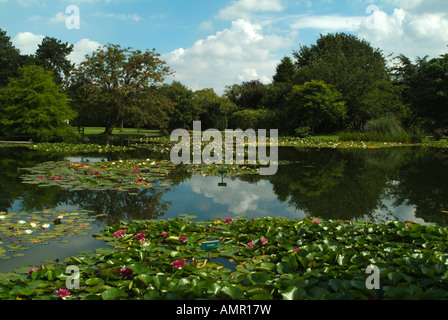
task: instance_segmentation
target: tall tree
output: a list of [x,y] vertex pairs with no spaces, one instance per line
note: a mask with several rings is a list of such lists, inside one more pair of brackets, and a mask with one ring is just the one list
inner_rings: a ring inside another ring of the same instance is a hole
[[55,38],[45,37],[39,45],[35,55],[37,64],[42,65],[46,70],[50,71],[54,71],[54,76],[56,84],[62,84],[63,80],[69,76],[71,70],[73,69],[74,65],[68,60],[68,56],[72,53],[74,46],[67,43],[62,43],[62,41]]
[[167,75],[172,73],[170,69],[155,50],[148,50],[144,52],[130,48],[122,48],[118,45],[108,44],[95,51],[73,71],[70,80],[70,90],[73,102],[81,116],[87,113],[100,113],[106,126],[105,133],[109,134],[127,118],[135,118],[135,114],[141,119],[140,126],[149,125],[159,128],[165,128],[168,123],[171,104],[158,90]]
[[321,81],[314,81],[307,82],[301,86],[294,86],[291,92],[288,96],[289,113],[289,119],[292,129],[305,126],[309,126],[313,135],[317,128],[323,132],[330,132],[339,126],[345,117],[346,113],[345,103],[341,94],[332,86],[328,85]]
[[294,52],[295,61],[297,68],[296,84],[301,84],[313,80],[319,80],[334,85],[343,94],[347,109],[347,118],[345,126],[356,130],[369,119],[379,116],[377,106],[371,106],[372,93],[393,90],[386,59],[380,49],[375,49],[366,41],[344,33],[335,34],[321,35],[316,44],[309,46],[302,46],[299,51]]
[[16,77],[18,74],[18,69],[21,64],[22,58],[19,49],[15,48],[10,40],[10,37],[8,36],[6,31],[3,31],[0,27],[0,87],[5,86],[9,81],[9,77]]
[[448,53],[439,57],[428,60],[428,57],[418,58],[414,64],[409,58],[402,55],[398,57],[399,63],[395,70],[397,71],[397,81],[403,90],[403,100],[409,107],[412,113],[413,120],[430,132],[435,130],[444,129],[448,129]]
[[201,112],[201,108],[198,104],[194,99],[194,92],[179,82],[174,80],[171,84],[166,84],[161,87],[161,93],[171,100],[173,104],[173,111],[170,116],[170,119],[168,127],[169,130],[173,130],[178,128],[191,129],[193,125],[193,121],[199,120]]
[[60,87],[54,83],[52,73],[46,71],[40,66],[25,66],[19,69],[19,77],[12,79],[4,89],[0,92],[0,101],[3,105],[0,118],[0,124],[5,135],[9,137],[22,137],[31,138],[36,141],[52,141],[69,139],[75,137],[76,133],[72,127],[66,123],[75,117],[76,113],[68,107],[66,95],[60,92]]
[[284,56],[286,57],[283,57],[279,65],[277,66],[275,75],[273,77],[273,82],[274,84],[285,85],[292,85],[295,79],[296,75],[296,67],[290,57]]
[[194,98],[197,102],[201,109],[201,115],[202,129],[204,130],[212,128],[214,129],[223,130],[227,129],[228,125],[228,121],[233,112],[237,111],[237,106],[229,99],[225,97],[218,96],[212,88],[208,88],[200,90],[194,92]]

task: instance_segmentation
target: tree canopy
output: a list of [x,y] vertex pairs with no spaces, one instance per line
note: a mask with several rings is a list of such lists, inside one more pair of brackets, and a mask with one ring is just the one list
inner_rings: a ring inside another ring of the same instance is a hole
[[4,89],[0,93],[0,100],[3,106],[1,110],[0,123],[2,127],[3,134],[9,137],[24,137],[33,139],[35,141],[51,141],[69,139],[76,136],[75,130],[67,123],[77,114],[68,107],[66,95],[60,91],[60,87],[54,83],[52,73],[44,70],[41,66],[24,66],[19,69],[19,77],[12,79]]
[[109,134],[126,119],[130,119],[134,122],[134,126],[143,126],[149,124],[159,128],[165,128],[168,124],[171,107],[171,102],[157,91],[167,75],[171,75],[171,70],[154,50],[148,50],[144,52],[130,48],[123,48],[119,45],[109,44],[100,48],[94,52],[72,72],[70,79],[70,95],[73,100],[73,105],[81,115],[80,122],[84,115],[92,112],[100,114],[106,127],[105,132]]
[[347,116],[344,128],[357,129],[368,120],[379,115],[379,111],[371,105],[372,94],[392,90],[392,85],[386,59],[380,49],[375,49],[366,41],[344,33],[322,35],[313,46],[302,46],[299,50],[294,52],[295,62],[297,69],[297,75],[295,83],[299,85],[312,80],[318,80],[336,86],[336,89],[342,93],[347,107]]

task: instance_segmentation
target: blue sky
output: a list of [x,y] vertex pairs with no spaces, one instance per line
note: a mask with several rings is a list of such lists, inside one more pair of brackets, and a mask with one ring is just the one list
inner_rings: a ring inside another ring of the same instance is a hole
[[[25,54],[33,53],[44,36],[50,36],[75,45],[75,50],[70,58],[77,63],[99,46],[111,43],[142,50],[155,48],[176,73],[174,78],[192,89],[213,88],[221,95],[225,86],[256,79],[269,83],[282,56],[289,56],[302,45],[314,44],[320,34],[339,32],[352,33],[368,41],[375,47],[381,48],[386,55],[402,53],[410,57],[435,56],[445,53],[448,42],[448,6],[445,0],[292,0],[88,0],[0,0],[0,28],[5,29],[15,45]],[[80,29],[70,29],[66,28],[66,21],[70,14],[65,11],[69,5],[78,6],[80,13]]]

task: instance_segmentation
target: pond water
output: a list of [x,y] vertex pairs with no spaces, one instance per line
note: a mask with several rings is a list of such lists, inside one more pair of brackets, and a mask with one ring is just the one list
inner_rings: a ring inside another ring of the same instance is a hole
[[183,214],[196,215],[200,220],[219,218],[278,216],[301,219],[308,217],[317,217],[322,219],[367,220],[380,223],[388,220],[413,221],[423,224],[448,225],[448,151],[440,149],[409,148],[359,149],[348,150],[279,148],[279,160],[289,160],[289,164],[281,165],[275,176],[243,176],[235,178],[207,177],[188,174],[177,177],[169,187],[143,190],[135,193],[112,191],[79,191],[63,190],[57,187],[42,187],[22,183],[20,178],[25,169],[46,161],[68,161],[136,159],[167,159],[167,155],[156,154],[145,150],[139,150],[107,154],[55,154],[31,150],[22,147],[0,148],[0,211],[6,213],[38,214],[47,211],[73,212],[88,210],[93,218],[87,233],[70,237],[66,242],[50,241],[44,245],[35,244],[18,256],[7,255],[8,259],[0,259],[0,272],[9,272],[22,265],[38,265],[46,258],[64,258],[79,252],[105,246],[102,242],[91,237],[106,225],[111,225],[121,220],[136,219],[160,219],[173,218]]

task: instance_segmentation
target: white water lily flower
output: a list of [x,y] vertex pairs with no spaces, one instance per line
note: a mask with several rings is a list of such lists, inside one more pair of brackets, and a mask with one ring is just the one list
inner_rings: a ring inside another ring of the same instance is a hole
[[43,224],[42,227],[44,229],[48,229],[50,226],[50,224]]
[[25,230],[25,234],[29,235],[30,234],[34,231],[30,230]]
[[62,220],[63,218],[63,216],[58,216],[57,219]]
[[6,216],[2,215],[0,215],[0,220],[2,220],[6,218]]
[[30,223],[30,226],[34,228],[38,225],[35,223]]
[[24,224],[27,222],[23,220],[21,220],[17,222],[20,224]]

